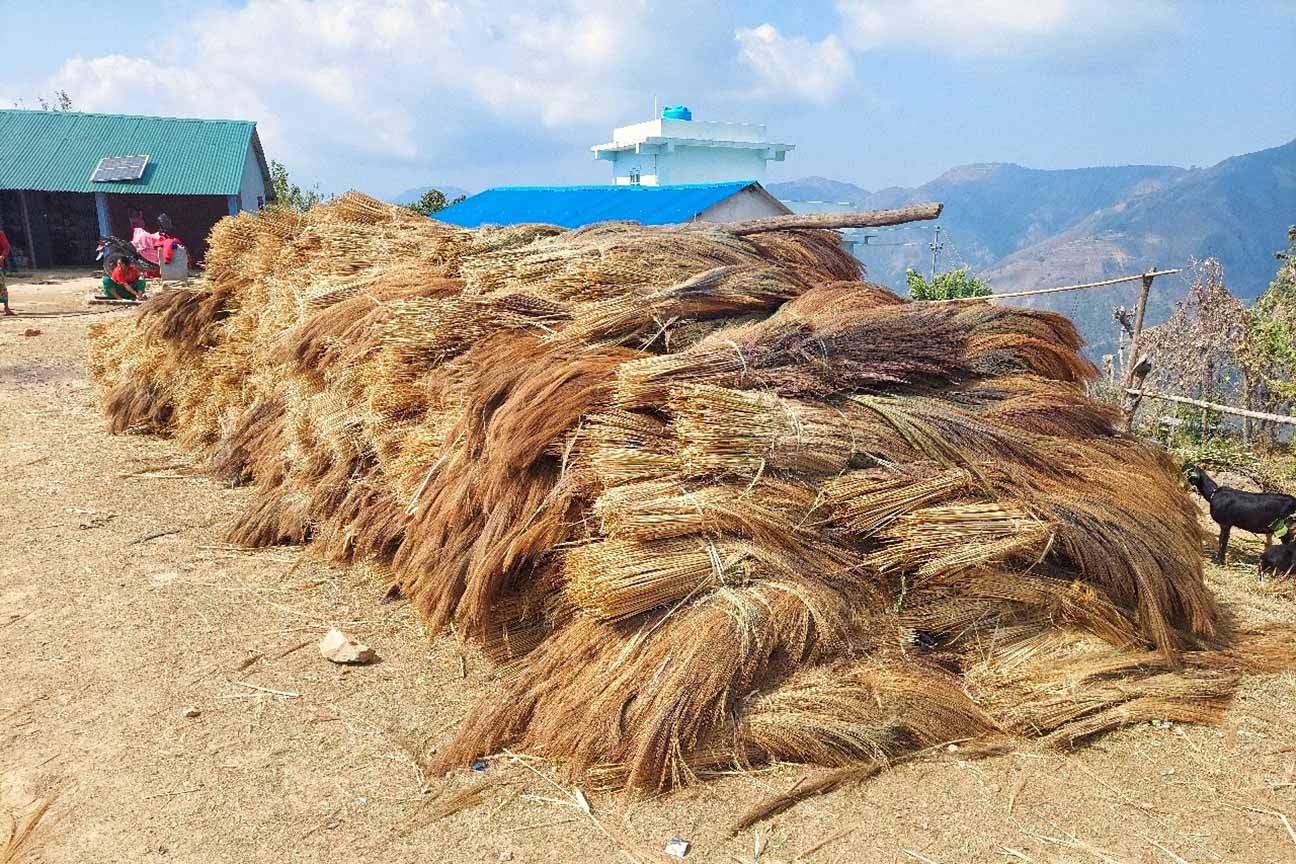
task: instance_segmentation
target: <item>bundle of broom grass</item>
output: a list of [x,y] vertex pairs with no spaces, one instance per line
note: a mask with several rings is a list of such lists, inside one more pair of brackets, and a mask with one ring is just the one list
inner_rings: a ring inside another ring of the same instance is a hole
[[1232,631],[1202,581],[1196,514],[1165,455],[1115,430],[1113,411],[1086,398],[1083,383],[1094,375],[1071,323],[1056,314],[977,303],[916,304],[869,283],[830,230],[609,224],[569,232],[547,225],[462,231],[353,193],[300,214],[276,210],[224,220],[213,230],[204,282],[152,298],[137,315],[93,327],[90,367],[114,431],[165,434],[206,458],[213,475],[257,490],[229,536],[248,545],[311,543],[322,555],[388,572],[435,633],[453,623],[505,667],[499,686],[437,757],[447,770],[505,746],[524,747],[632,788],[662,790],[719,769],[785,759],[831,765],[898,757],[949,739],[1021,734],[1066,747],[1109,728],[1150,718],[1210,721],[1226,706],[1240,672],[1289,662],[1283,640]]

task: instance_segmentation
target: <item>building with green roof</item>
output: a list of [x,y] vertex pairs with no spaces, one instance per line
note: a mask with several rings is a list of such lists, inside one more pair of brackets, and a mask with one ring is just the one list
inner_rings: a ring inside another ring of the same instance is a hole
[[149,230],[158,230],[157,217],[166,212],[194,259],[201,259],[211,227],[223,216],[261,208],[274,199],[269,172],[254,122],[12,109],[0,111],[0,225],[6,232],[22,267],[92,264],[99,236],[115,235],[129,239],[131,212],[140,211]]

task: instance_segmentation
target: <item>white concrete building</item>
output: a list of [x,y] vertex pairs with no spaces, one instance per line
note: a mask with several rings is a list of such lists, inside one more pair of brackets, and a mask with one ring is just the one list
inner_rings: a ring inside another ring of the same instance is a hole
[[664,110],[661,118],[613,129],[613,141],[590,148],[596,158],[611,161],[615,183],[619,185],[675,185],[763,179],[767,161],[782,161],[794,145],[768,141],[765,125],[693,120],[687,108],[671,107]]

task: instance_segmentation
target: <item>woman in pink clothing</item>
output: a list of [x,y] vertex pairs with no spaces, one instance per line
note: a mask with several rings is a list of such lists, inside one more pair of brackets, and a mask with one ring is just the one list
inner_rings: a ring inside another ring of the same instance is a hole
[[3,307],[3,316],[11,316],[14,314],[9,307],[7,288],[4,271],[6,260],[10,254],[11,248],[5,232],[0,227],[0,303]]

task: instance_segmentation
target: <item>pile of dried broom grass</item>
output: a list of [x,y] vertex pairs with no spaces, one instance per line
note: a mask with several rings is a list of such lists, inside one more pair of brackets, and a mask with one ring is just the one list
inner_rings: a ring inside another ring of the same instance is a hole
[[866,282],[833,233],[811,229],[738,233],[713,224],[660,228],[610,223],[573,231],[534,225],[462,231],[352,193],[302,214],[274,211],[224,220],[213,230],[204,282],[157,296],[136,317],[95,326],[90,359],[113,430],[165,433],[207,458],[214,475],[258,491],[229,536],[248,545],[311,542],[325,556],[388,570],[434,632],[453,622],[507,669],[497,695],[475,710],[440,759],[446,769],[509,744],[639,789],[665,789],[717,768],[784,760],[840,765],[901,756],[945,741],[1004,735],[1041,737],[1060,746],[1139,719],[1212,720],[1227,703],[1240,670],[1282,663],[1280,640],[1232,632],[1202,580],[1196,515],[1164,454],[1115,431],[1112,409],[1085,398],[1082,383],[1094,374],[1071,323],[1056,314],[977,303],[914,304]]

